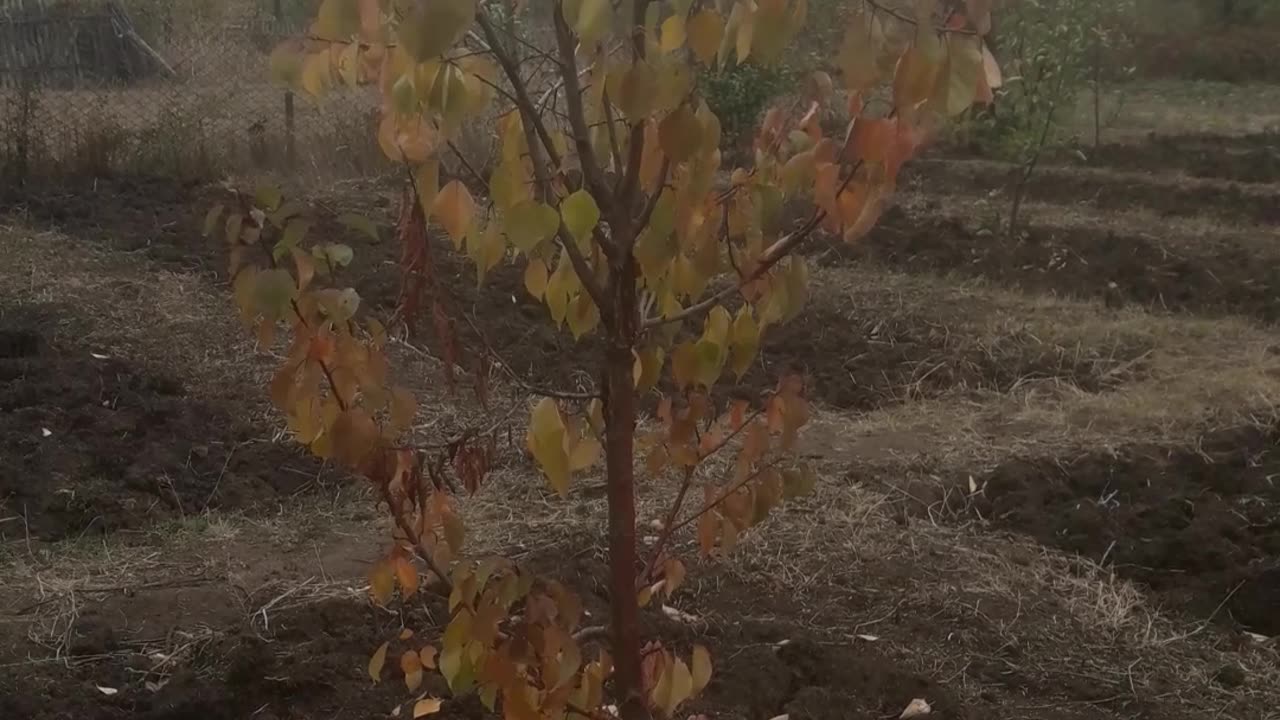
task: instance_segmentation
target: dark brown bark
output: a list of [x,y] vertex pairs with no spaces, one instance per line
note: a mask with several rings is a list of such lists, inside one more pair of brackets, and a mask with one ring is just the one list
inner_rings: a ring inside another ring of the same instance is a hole
[[623,720],[648,720],[649,714],[644,699],[640,663],[639,613],[636,584],[636,525],[634,479],[635,392],[632,370],[634,361],[632,351],[639,323],[634,259],[628,253],[613,271],[610,284],[613,323],[608,332],[609,344],[604,357],[603,380],[606,421],[606,460],[608,500],[612,644],[615,667],[615,691]]

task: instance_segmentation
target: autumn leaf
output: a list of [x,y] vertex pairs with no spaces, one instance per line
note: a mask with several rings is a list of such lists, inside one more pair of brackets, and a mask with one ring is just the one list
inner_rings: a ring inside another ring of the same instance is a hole
[[389,603],[394,592],[397,569],[390,560],[384,559],[375,563],[370,574],[370,592],[374,600],[380,605],[384,606]]
[[703,9],[693,16],[689,21],[686,28],[688,45],[700,62],[709,65],[714,61],[724,33],[724,20],[714,9]]
[[561,203],[560,212],[564,223],[570,234],[580,245],[585,242],[599,222],[601,215],[595,200],[590,193],[584,190],[579,190],[569,196]]
[[413,708],[412,716],[414,720],[434,714],[440,711],[443,704],[442,700],[435,698],[424,698],[416,702]]
[[395,575],[398,582],[401,588],[402,597],[409,598],[415,593],[419,586],[419,575],[411,560],[405,557],[401,556],[396,558],[394,565]]
[[688,160],[698,152],[702,138],[703,128],[692,109],[687,105],[682,105],[659,123],[659,139],[663,152],[674,162],[679,163]]
[[369,661],[367,671],[373,682],[376,684],[380,683],[382,670],[385,664],[389,643],[384,642],[375,652]]
[[691,665],[692,694],[697,695],[708,685],[712,675],[712,663],[710,654],[706,647],[699,645],[694,645],[692,654]]
[[418,653],[412,650],[406,650],[401,657],[400,664],[408,691],[413,693],[420,686],[423,678],[423,672]]
[[473,220],[475,211],[475,202],[466,186],[454,179],[440,190],[433,201],[432,214],[444,227],[447,233],[458,241],[464,238]]

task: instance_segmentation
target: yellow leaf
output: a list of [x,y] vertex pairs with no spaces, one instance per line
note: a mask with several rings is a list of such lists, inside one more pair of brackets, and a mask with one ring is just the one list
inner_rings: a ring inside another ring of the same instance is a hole
[[528,442],[530,450],[554,489],[563,496],[567,495],[569,483],[569,459],[564,448],[565,427],[558,408],[554,400],[550,398],[543,398],[535,408],[531,416],[528,433]]
[[414,171],[414,178],[419,202],[425,216],[431,212],[439,189],[439,165],[438,158],[433,157],[426,162],[418,166]]
[[937,84],[936,91],[942,96],[939,109],[950,117],[959,115],[967,110],[973,103],[977,95],[979,83],[983,78],[983,56],[981,42],[978,38],[953,34],[946,38],[947,58],[945,69],[946,76]]
[[672,372],[678,389],[684,390],[698,377],[699,355],[694,345],[686,341],[677,346],[674,351],[672,359]]
[[459,239],[464,238],[473,220],[475,209],[475,203],[468,189],[459,181],[453,180],[440,190],[433,203],[432,214],[444,227],[451,237]]
[[657,345],[644,348],[636,352],[636,358],[633,370],[633,375],[637,391],[646,392],[655,386],[660,376],[665,357],[665,351]]
[[329,53],[325,51],[308,55],[303,61],[300,82],[303,90],[316,99],[323,97],[328,91],[333,81]]
[[346,40],[358,32],[360,28],[360,16],[356,0],[323,0],[318,10],[313,30],[315,37],[322,40]]
[[675,163],[681,163],[695,155],[699,149],[702,137],[703,128],[692,109],[686,104],[679,107],[662,120],[659,126],[659,138],[662,151]]
[[900,109],[910,109],[927,100],[931,93],[938,74],[939,66],[920,45],[913,45],[899,60],[895,74],[893,87],[894,103]]
[[661,41],[660,47],[663,53],[669,53],[682,47],[686,41],[686,19],[684,14],[676,13],[666,19],[663,23],[661,29]]
[[438,0],[431,2],[414,2],[402,4],[403,15],[397,30],[398,39],[413,58],[420,62],[437,57],[462,38],[473,22],[476,10],[476,0]]
[[398,637],[399,640],[407,640],[413,637],[414,631],[408,628],[403,628]]
[[735,4],[735,11],[742,8],[742,15],[737,26],[735,41],[736,57],[739,64],[745,63],[751,53],[756,27],[756,12],[753,1]]
[[582,291],[573,300],[566,315],[567,323],[576,340],[590,332],[598,325],[600,318],[599,311],[588,292]]
[[602,447],[599,441],[595,437],[587,436],[580,439],[574,447],[569,459],[569,466],[571,471],[575,472],[583,470],[595,464],[601,455]]
[[675,709],[692,695],[692,676],[688,666],[682,659],[677,658],[672,666],[669,695],[667,699],[666,712],[668,716],[674,713]]
[[546,291],[548,279],[548,271],[545,262],[540,259],[533,259],[527,264],[524,276],[524,280],[525,286],[530,295],[537,299],[542,299]]
[[506,247],[499,225],[495,222],[490,222],[482,232],[474,229],[467,243],[467,250],[477,269],[477,287],[481,287],[486,273],[505,257]]
[[582,246],[600,221],[601,213],[595,200],[586,190],[579,190],[569,196],[561,203],[560,211],[564,224],[573,238]]
[[385,663],[387,652],[390,644],[385,642],[374,653],[369,662],[367,670],[370,677],[375,684],[380,683],[381,675]]
[[789,196],[793,195],[801,188],[813,182],[815,178],[816,168],[816,158],[813,149],[795,154],[787,161],[782,170],[782,188],[785,195]]
[[711,9],[705,9],[700,11],[689,20],[687,28],[688,43],[698,60],[709,65],[714,60],[724,32],[724,20],[718,13]]
[[546,204],[531,200],[527,200],[514,205],[504,215],[504,228],[509,241],[517,248],[526,253],[530,253],[542,243],[554,236],[559,227],[560,219],[555,210]]
[[712,675],[712,663],[710,654],[706,647],[699,645],[694,645],[692,653],[691,677],[692,681],[692,693],[697,696],[708,684]]
[[442,707],[443,701],[435,698],[426,698],[417,701],[414,706],[412,716],[414,720],[434,714],[440,711]]
[[837,66],[841,69],[845,87],[854,92],[863,92],[876,84],[880,76],[879,59],[885,40],[883,27],[878,17],[860,7],[854,12],[844,38],[837,60]]
[[755,320],[749,305],[744,304],[740,309],[733,323],[731,334],[731,340],[730,367],[739,379],[746,373],[758,352],[760,337],[760,329]]
[[629,121],[636,122],[647,117],[652,111],[657,88],[657,81],[652,66],[643,60],[639,60],[621,73],[616,82],[616,91],[610,87],[610,95]]
[[611,0],[581,0],[577,17],[573,19],[574,23],[574,28],[583,46],[592,46],[599,42],[609,31],[613,20],[613,8]]
[[370,574],[370,593],[377,603],[385,606],[390,600],[394,591],[395,583],[395,568],[390,560],[384,559],[375,563]]

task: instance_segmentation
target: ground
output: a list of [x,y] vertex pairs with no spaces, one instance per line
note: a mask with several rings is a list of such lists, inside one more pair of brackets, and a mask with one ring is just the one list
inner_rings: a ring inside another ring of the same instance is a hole
[[[784,368],[806,371],[817,408],[803,446],[822,471],[818,490],[750,533],[728,560],[694,564],[688,585],[671,603],[693,619],[646,616],[645,630],[676,646],[709,643],[717,664],[710,690],[688,710],[715,718],[895,718],[914,697],[928,699],[935,718],[1280,719],[1280,433],[1275,408],[1280,396],[1279,152],[1275,93],[1209,120],[1203,87],[1182,94],[1162,84],[1137,91],[1104,147],[1054,155],[1034,177],[1019,233],[1004,231],[1011,167],[945,147],[915,165],[896,207],[872,235],[853,247],[825,241],[815,249],[814,292],[805,314],[767,339],[760,361],[729,393],[760,391]],[[0,716],[18,718],[389,718],[409,696],[393,680],[372,686],[364,668],[372,649],[407,625],[423,637],[439,629],[441,598],[389,612],[369,603],[365,574],[388,534],[365,487],[295,450],[264,396],[273,357],[256,349],[231,312],[221,246],[198,235],[201,215],[220,193],[216,186],[112,178],[0,197],[0,588]],[[481,336],[506,362],[490,380],[493,411],[510,417],[512,438],[490,483],[464,507],[473,553],[501,553],[572,584],[598,614],[605,584],[598,481],[582,480],[566,501],[549,494],[520,447],[524,385],[577,390],[593,376],[583,347],[545,327],[542,309],[522,294],[519,267],[501,267],[480,294],[469,263],[449,259],[443,241],[437,254],[473,345]],[[471,425],[482,411],[462,392],[449,392],[430,336],[392,345],[394,364],[424,400],[416,432],[436,439]],[[357,247],[352,279],[374,311],[389,310],[396,291],[389,227],[379,243],[329,222],[322,230]],[[390,223],[395,194],[374,182],[310,189],[327,216],[358,209]],[[482,717],[474,697],[448,701],[444,717]],[[643,505],[646,524],[661,505]]]

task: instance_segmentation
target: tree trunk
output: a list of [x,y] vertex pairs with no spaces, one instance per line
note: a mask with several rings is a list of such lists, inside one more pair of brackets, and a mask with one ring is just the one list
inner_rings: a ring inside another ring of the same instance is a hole
[[640,663],[639,613],[636,584],[636,525],[634,479],[635,392],[633,374],[633,347],[639,323],[634,259],[627,255],[609,282],[613,321],[609,328],[604,370],[604,408],[606,416],[606,454],[611,614],[615,691],[623,720],[648,720],[649,715],[643,694]]

